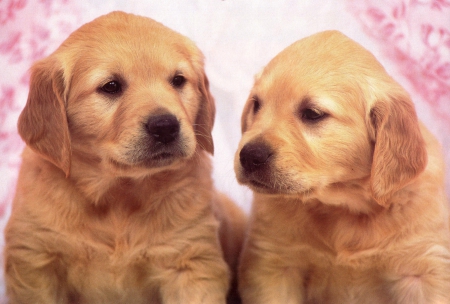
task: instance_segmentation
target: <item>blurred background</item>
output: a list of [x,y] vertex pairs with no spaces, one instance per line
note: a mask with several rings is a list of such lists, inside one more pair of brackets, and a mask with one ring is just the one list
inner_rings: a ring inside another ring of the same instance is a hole
[[[4,227],[9,215],[20,163],[20,155],[24,145],[17,133],[16,126],[17,118],[27,99],[29,80],[28,69],[33,62],[52,53],[67,36],[81,25],[99,16],[114,10],[120,10],[150,17],[191,38],[203,52],[206,58],[206,70],[216,104],[216,120],[213,134],[215,143],[214,178],[217,188],[231,196],[244,210],[249,211],[252,198],[250,191],[236,183],[232,160],[240,138],[240,115],[253,81],[253,77],[271,58],[295,41],[319,31],[330,29],[339,30],[374,53],[392,76],[410,92],[420,118],[438,138],[442,144],[448,169],[450,166],[450,0],[287,0],[283,1],[191,0],[168,1],[152,0],[92,0],[88,1],[68,0],[0,0],[0,232]],[[0,270],[0,303],[5,301],[3,275]],[[446,188],[450,195],[450,177],[447,169]],[[4,242],[2,233],[0,239],[0,250]]]

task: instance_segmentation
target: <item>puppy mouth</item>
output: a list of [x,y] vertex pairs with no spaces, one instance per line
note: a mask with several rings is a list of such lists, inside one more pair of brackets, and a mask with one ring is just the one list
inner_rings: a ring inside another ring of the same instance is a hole
[[272,183],[268,181],[262,180],[262,179],[255,176],[247,176],[242,180],[240,181],[241,183],[246,185],[250,187],[253,191],[261,193],[271,194],[275,194],[279,193],[282,189],[279,189]]
[[151,160],[156,161],[167,161],[175,158],[177,157],[173,154],[175,153],[166,152],[162,152],[151,156]]
[[113,159],[110,159],[110,163],[116,167],[122,169],[131,169],[136,167],[147,168],[158,168],[162,167],[169,166],[177,160],[182,158],[182,156],[177,156],[172,153],[157,153],[159,154],[152,155],[144,159],[134,160],[130,162],[127,161],[127,163]]
[[[240,183],[246,185],[256,192],[265,194],[278,195],[284,195],[297,194],[298,192],[297,186],[291,183],[287,182],[286,176],[279,175],[273,172],[267,175],[267,171],[266,174],[247,174],[241,175],[238,179]],[[286,182],[276,182],[280,180],[284,180]]]
[[263,194],[276,195],[297,195],[302,193],[302,191],[296,191],[293,187],[289,186],[285,186],[270,184],[256,180],[249,180],[244,183],[245,184],[250,187],[253,191]]
[[159,168],[166,167],[171,165],[178,160],[186,159],[187,155],[184,149],[175,147],[159,148],[155,150],[147,146],[145,146],[138,149],[134,149],[129,151],[125,154],[123,159],[116,159],[110,158],[109,162],[116,167],[125,170],[131,170],[134,168]]
[[271,186],[267,184],[259,182],[259,181],[252,180],[247,182],[247,185],[255,192],[263,194],[272,195],[285,195],[292,194],[292,190],[287,188],[283,188],[274,186]]
[[256,189],[267,190],[273,190],[273,188],[266,184],[256,180],[249,180],[248,182],[250,186]]
[[154,167],[158,167],[167,166],[177,160],[185,157],[185,154],[180,151],[173,152],[169,152],[165,151],[164,152],[160,152],[152,154],[146,159],[142,162],[145,166]]
[[185,158],[186,156],[182,149],[164,149],[163,151],[159,151],[151,153],[146,155],[142,155],[137,162],[138,166],[151,167],[162,167],[171,165],[175,161]]

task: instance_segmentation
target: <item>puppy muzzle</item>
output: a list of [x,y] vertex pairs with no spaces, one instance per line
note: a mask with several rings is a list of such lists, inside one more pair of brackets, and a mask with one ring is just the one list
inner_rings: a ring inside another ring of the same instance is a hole
[[241,150],[239,154],[239,159],[242,170],[242,175],[240,179],[241,182],[247,184],[252,187],[257,191],[262,191],[264,192],[273,188],[272,177],[272,161],[274,157],[274,152],[270,146],[263,142],[248,142]]
[[267,170],[270,163],[270,159],[273,154],[271,148],[267,145],[263,143],[249,143],[244,146],[240,152],[239,156],[241,165],[244,170],[245,174],[248,175],[258,171],[263,171]]
[[148,133],[156,143],[160,143],[166,145],[171,143],[178,139],[180,131],[180,124],[175,116],[171,114],[162,114],[164,115],[151,116],[147,121],[145,127]]

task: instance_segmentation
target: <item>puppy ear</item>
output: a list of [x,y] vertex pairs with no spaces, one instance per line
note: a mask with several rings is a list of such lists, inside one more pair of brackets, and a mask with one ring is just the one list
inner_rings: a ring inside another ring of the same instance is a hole
[[63,97],[64,93],[64,80],[62,67],[57,64],[56,60],[49,58],[36,63],[31,69],[30,89],[27,102],[18,120],[18,131],[22,138],[31,149],[61,169],[68,177],[70,171],[71,151],[69,129],[66,114],[65,102]]
[[214,155],[214,145],[212,135],[212,131],[214,123],[215,115],[215,106],[214,99],[211,94],[209,90],[209,82],[206,75],[203,70],[201,73],[201,78],[199,82],[199,88],[201,95],[201,99],[200,104],[195,123],[195,130],[197,142],[201,148]]
[[388,206],[388,200],[393,193],[398,190],[411,181],[425,169],[427,162],[427,153],[425,143],[420,130],[417,116],[413,105],[408,96],[402,96],[398,98],[391,98],[390,101],[379,101],[375,103],[370,112],[371,130],[375,137],[375,142],[373,160],[371,171],[371,183],[372,193],[375,199],[381,206]]

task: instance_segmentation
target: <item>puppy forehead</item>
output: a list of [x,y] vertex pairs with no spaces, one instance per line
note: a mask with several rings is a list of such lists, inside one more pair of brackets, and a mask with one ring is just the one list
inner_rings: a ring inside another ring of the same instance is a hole
[[[154,37],[140,37],[140,39],[132,38],[128,38],[125,36],[115,35],[113,39],[96,44],[92,44],[90,48],[82,48],[79,52],[83,54],[79,57],[86,62],[93,60],[97,64],[109,65],[112,63],[120,63],[138,68],[144,68],[149,65],[155,68],[166,68],[170,65],[170,68],[177,67],[180,62],[189,60],[191,56],[182,43],[177,43]],[[183,67],[187,67],[186,63]]]
[[322,83],[304,75],[298,75],[298,73],[283,69],[282,73],[267,73],[259,80],[255,84],[252,91],[252,95],[258,98],[263,105],[271,107],[273,112],[290,112],[297,111],[303,108],[316,108],[322,110],[327,110],[333,112],[340,112],[350,99],[343,95],[349,95],[349,90],[343,87]]
[[338,31],[324,31],[301,39],[295,42],[280,52],[269,64],[277,65],[280,62],[290,61],[290,65],[319,65],[325,69],[336,69],[352,67],[370,67],[375,69],[382,68],[380,63],[369,51],[359,44]]
[[282,100],[284,104],[290,101],[298,103],[307,96],[317,103],[331,110],[338,111],[345,107],[359,105],[363,101],[359,98],[361,87],[368,86],[368,80],[376,73],[377,77],[383,77],[387,74],[384,69],[372,54],[357,43],[337,31],[325,31],[300,40],[289,46],[272,59],[257,77],[254,86],[254,94],[268,103]]
[[[114,62],[132,62],[139,66],[144,67],[150,64],[155,67],[167,67],[167,63],[191,60],[194,65],[202,61],[202,55],[193,43],[186,37],[149,18],[118,12],[114,12],[98,18],[84,25],[70,35],[63,43],[58,52],[66,61],[75,61],[78,57],[86,66],[103,64],[107,65]],[[165,65],[157,65],[163,62]]]
[[[135,83],[150,81],[157,79],[165,81],[179,73],[191,79],[195,79],[197,70],[202,66],[202,56],[199,50],[186,38],[159,24],[153,25],[154,21],[150,20],[150,29],[146,21],[137,25],[125,24],[116,30],[112,26],[103,27],[99,30],[91,26],[83,27],[68,38],[61,48],[56,52],[66,66],[65,72],[71,79],[82,78],[83,83],[94,87],[112,80],[123,80]],[[153,32],[153,26],[157,26]]]
[[193,73],[190,63],[183,59],[170,61],[165,64],[157,61],[154,63],[147,64],[141,61],[134,62],[133,64],[124,64],[124,62],[116,59],[115,61],[111,61],[97,62],[97,66],[80,64],[74,69],[83,70],[83,73],[75,73],[73,79],[79,78],[83,78],[86,85],[97,86],[113,80],[124,80],[126,84],[132,84],[139,85],[143,83],[149,84],[157,79],[165,83],[172,77],[179,73],[189,77]]
[[120,40],[125,40],[127,44],[123,47],[129,47],[133,44],[147,45],[151,47],[153,45],[158,41],[183,41],[188,39],[182,35],[154,20],[146,17],[120,12],[114,12],[100,17],[90,22],[85,24],[75,31],[73,35],[76,36],[80,35],[94,43],[96,39],[101,39],[100,42],[102,43],[109,40],[114,41],[116,37]]

